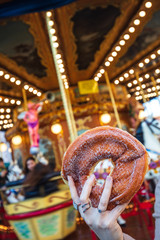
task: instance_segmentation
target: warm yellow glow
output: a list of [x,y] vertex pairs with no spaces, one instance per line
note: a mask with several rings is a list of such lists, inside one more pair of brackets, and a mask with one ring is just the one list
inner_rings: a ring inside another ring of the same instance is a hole
[[140,90],[140,86],[138,86],[137,85],[136,90]]
[[134,72],[133,68],[132,70],[131,68],[129,71],[130,74],[133,74]]
[[140,17],[144,17],[146,14],[146,12],[144,11],[140,11],[139,14]]
[[153,53],[151,56],[152,59],[155,59],[156,57],[155,53],[154,55]]
[[124,37],[125,40],[127,40],[131,37],[130,36],[129,34],[125,34]]
[[28,90],[29,88],[28,84],[27,86],[26,84],[24,87],[25,90]]
[[146,116],[145,117],[145,112],[142,110],[140,110],[139,115],[140,116],[138,116],[140,120],[144,119]]
[[58,123],[54,124],[51,126],[51,129],[52,133],[57,134],[59,134],[62,130],[62,126]]
[[16,82],[16,85],[20,85],[21,83],[20,79],[19,81],[18,79]]
[[145,84],[142,84],[142,85],[143,90],[146,86]]
[[5,152],[7,149],[7,145],[4,143],[0,143],[0,150],[1,152]]
[[4,77],[5,79],[9,79],[10,77],[10,75],[9,74],[5,74]]
[[147,79],[151,76],[149,74],[145,74],[145,78]]
[[95,78],[94,76],[94,80],[97,81],[100,79],[96,76]]
[[117,56],[117,52],[115,51],[113,52],[112,53],[113,58],[114,57]]
[[160,49],[156,51],[158,52],[157,53],[160,55]]
[[33,94],[37,94],[37,91],[36,88],[33,92]]
[[49,17],[53,16],[52,15],[52,14],[49,10],[47,13],[48,18]]
[[121,47],[120,46],[116,46],[115,49],[116,51],[120,51],[121,49]]
[[13,98],[10,102],[11,104],[15,104],[15,100]]
[[160,73],[160,69],[156,69],[155,72],[157,74],[159,74]]
[[140,24],[140,20],[139,19],[135,19],[134,22],[135,25],[139,25]]
[[139,81],[142,82],[143,81],[143,77],[139,77]]
[[127,85],[128,87],[132,87],[132,83],[128,83]]
[[146,8],[151,8],[152,7],[152,3],[150,2],[146,2],[145,5]]
[[30,87],[29,90],[29,92],[32,92],[33,91],[33,87]]
[[143,61],[146,63],[149,63],[150,59],[149,61],[149,58],[147,58]]
[[142,62],[137,65],[142,68],[144,65]]
[[129,30],[130,33],[132,33],[136,30],[135,29],[134,27],[130,27]]
[[129,94],[127,94],[127,98],[130,98],[132,96]]
[[50,33],[52,34],[56,34],[54,33],[56,32],[54,28],[52,28],[51,30],[50,28]]
[[134,84],[136,85],[137,84],[137,80],[134,80],[133,83]]
[[11,77],[10,80],[10,82],[15,82],[16,78],[15,80],[15,77]]
[[17,146],[18,144],[19,146],[22,142],[22,137],[19,135],[17,135],[12,138],[12,143]]
[[113,61],[113,57],[111,56],[107,59],[111,62]]
[[125,41],[123,40],[122,40],[119,42],[121,46],[125,45]]
[[48,24],[50,25],[48,26],[53,26],[54,24],[54,23],[51,19]]
[[0,101],[2,101],[2,97],[0,97]]
[[105,63],[105,66],[109,66],[110,64],[109,60],[108,62],[107,60]]
[[9,101],[8,97],[7,99],[6,97],[4,100],[5,103],[8,103]]
[[41,92],[38,92],[37,95],[38,96],[40,97],[42,95]]
[[104,69],[100,69],[100,73],[102,74],[106,71]]
[[121,76],[119,79],[121,81],[125,80],[123,79],[125,78]]
[[4,72],[2,71],[0,71],[0,76],[3,76]]
[[110,122],[111,121],[111,117],[110,114],[106,113],[102,114],[100,117],[100,121],[104,124],[106,124]]
[[19,100],[15,102],[17,103],[15,104],[20,105],[21,103],[21,101]]
[[129,76],[128,72],[127,74],[126,72],[124,75],[125,78],[128,78]]
[[59,44],[56,42],[53,43],[54,48],[58,48]]
[[102,75],[103,74],[99,73],[96,75],[100,78]]
[[115,80],[114,82],[116,85],[119,84],[119,80]]
[[59,59],[61,58],[61,54],[56,54],[56,58]]

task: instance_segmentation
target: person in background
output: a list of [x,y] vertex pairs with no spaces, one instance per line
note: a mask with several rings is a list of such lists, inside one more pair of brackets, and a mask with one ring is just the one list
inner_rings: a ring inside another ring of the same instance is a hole
[[25,162],[24,171],[23,171],[25,175],[26,178],[29,173],[30,172],[33,170],[36,165],[36,161],[34,157],[33,156],[29,156],[26,160]]
[[[121,205],[116,206],[115,208],[110,211],[107,208],[112,188],[112,176],[107,176],[103,192],[101,196],[98,208],[93,208],[90,201],[89,197],[91,193],[92,188],[95,183],[95,177],[93,173],[87,180],[83,187],[80,197],[79,197],[73,180],[71,176],[68,176],[68,181],[70,189],[74,207],[79,211],[82,217],[88,225],[95,233],[99,238],[101,240],[135,240],[128,235],[123,233],[121,228],[117,221],[117,220],[120,215],[125,209],[128,203]],[[155,240],[160,240],[160,177],[157,185],[155,194],[156,198],[155,205],[155,211],[154,216],[156,220],[155,225]]]
[[24,182],[24,194],[26,199],[28,198],[40,196],[44,196],[58,190],[57,181],[51,182],[53,181],[45,181],[45,179],[48,175],[53,173],[53,171],[50,167],[49,165],[46,165],[42,163],[36,163],[30,158],[31,159],[26,161],[28,162],[26,163],[28,171],[26,178]]
[[0,187],[2,187],[5,183],[7,174],[7,170],[5,166],[4,167],[4,162],[2,158],[0,156]]

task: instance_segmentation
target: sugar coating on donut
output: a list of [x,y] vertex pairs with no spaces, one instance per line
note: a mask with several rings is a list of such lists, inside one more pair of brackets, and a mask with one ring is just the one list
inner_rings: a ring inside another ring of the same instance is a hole
[[[78,137],[68,148],[64,155],[62,166],[62,177],[67,184],[67,177],[68,175],[72,176],[76,186],[78,194],[80,195],[85,182],[88,176],[95,165],[101,160],[111,158],[115,166],[115,167],[112,173],[113,182],[113,186],[109,203],[108,209],[111,209],[117,205],[122,204],[128,202],[139,189],[144,179],[147,170],[148,164],[148,155],[144,147],[138,140],[128,133],[124,131],[117,128],[107,126],[105,127],[97,127],[87,131]],[[104,186],[105,185],[99,186],[97,183],[92,189],[90,197],[93,206],[97,208]]]

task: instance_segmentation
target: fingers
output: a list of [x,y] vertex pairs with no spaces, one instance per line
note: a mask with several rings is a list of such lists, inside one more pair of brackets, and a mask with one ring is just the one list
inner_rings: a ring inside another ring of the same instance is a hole
[[95,176],[93,173],[87,180],[85,183],[81,193],[80,199],[81,203],[86,203],[88,200],[91,193],[91,191],[95,181]]
[[68,182],[71,194],[71,196],[74,202],[78,204],[80,203],[79,197],[77,191],[73,180],[71,176],[68,176]]
[[128,203],[124,203],[126,204],[119,205],[115,207],[111,212],[110,210],[110,216],[112,217],[113,221],[116,221],[117,219],[125,209],[127,207]]
[[103,192],[101,197],[100,200],[98,207],[98,210],[104,212],[102,211],[106,211],[108,204],[111,193],[112,187],[112,177],[110,176],[109,175],[106,179],[106,180]]

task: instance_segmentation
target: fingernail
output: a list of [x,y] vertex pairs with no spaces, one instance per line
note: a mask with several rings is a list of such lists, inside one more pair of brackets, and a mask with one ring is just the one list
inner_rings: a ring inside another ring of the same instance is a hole
[[111,181],[110,182],[112,181],[112,177],[111,176],[107,176],[107,181]]

